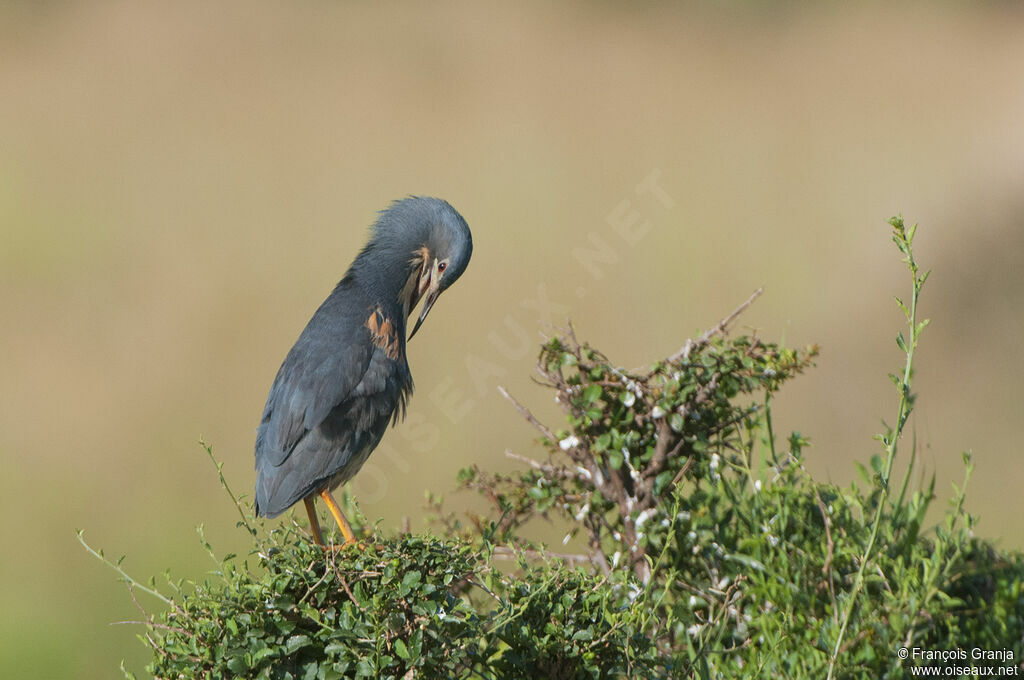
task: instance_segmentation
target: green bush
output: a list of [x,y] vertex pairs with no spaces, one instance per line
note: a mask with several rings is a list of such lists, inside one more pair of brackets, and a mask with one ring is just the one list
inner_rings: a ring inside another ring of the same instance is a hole
[[[236,501],[254,544],[249,556],[216,558],[218,570],[204,583],[169,582],[172,597],[139,584],[113,564],[133,589],[145,590],[164,601],[166,608],[150,617],[141,640],[155,651],[150,671],[155,677],[351,678],[736,678],[898,678],[930,660],[902,659],[897,650],[1005,650],[1000,665],[1019,672],[1024,653],[1024,558],[976,538],[963,507],[966,479],[935,526],[924,524],[935,495],[934,480],[913,490],[914,450],[898,485],[892,470],[913,405],[913,358],[925,323],[917,319],[917,301],[928,274],[920,274],[912,252],[914,230],[893,218],[893,237],[912,275],[912,294],[904,305],[909,331],[896,340],[907,359],[900,373],[891,375],[898,396],[894,423],[878,436],[880,452],[860,469],[862,481],[847,488],[813,480],[802,467],[807,440],[797,431],[780,443],[772,428],[771,399],[785,382],[811,366],[817,348],[794,351],[752,336],[728,337],[728,325],[754,298],[713,328],[646,372],[627,372],[569,332],[544,344],[537,367],[567,416],[564,428],[552,430],[506,394],[540,436],[541,459],[511,454],[525,464],[521,474],[499,474],[474,467],[460,472],[459,485],[479,492],[491,508],[486,514],[458,517],[432,497],[437,535],[373,535],[366,545],[325,552],[294,522],[267,531]],[[538,516],[563,529],[575,553],[556,552],[530,538],[530,520]],[[973,469],[969,454],[964,454],[966,478]]]

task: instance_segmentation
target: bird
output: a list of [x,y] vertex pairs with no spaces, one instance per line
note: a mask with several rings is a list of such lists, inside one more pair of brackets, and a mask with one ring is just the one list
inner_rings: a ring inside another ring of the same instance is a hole
[[473,251],[472,235],[465,219],[445,200],[414,195],[394,202],[378,214],[368,241],[324,302],[319,306],[281,364],[269,392],[255,439],[255,509],[257,516],[277,517],[302,499],[316,545],[325,546],[314,503],[319,496],[333,516],[347,544],[357,542],[350,525],[331,493],[353,477],[378,445],[388,427],[402,419],[414,386],[406,355],[406,326],[417,303],[423,302],[409,339],[416,334],[438,299],[465,271]]

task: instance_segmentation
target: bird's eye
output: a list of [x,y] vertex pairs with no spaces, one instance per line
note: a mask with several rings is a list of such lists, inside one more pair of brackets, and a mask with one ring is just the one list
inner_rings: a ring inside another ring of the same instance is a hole
[[442,262],[438,264],[438,270],[439,272],[443,272],[447,267],[447,263],[446,262]]

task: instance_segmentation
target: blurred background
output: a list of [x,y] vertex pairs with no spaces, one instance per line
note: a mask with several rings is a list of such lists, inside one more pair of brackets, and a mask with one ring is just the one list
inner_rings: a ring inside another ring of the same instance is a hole
[[[450,492],[459,467],[511,468],[504,449],[538,455],[533,432],[495,391],[500,383],[556,427],[559,417],[549,395],[530,380],[539,339],[570,316],[579,334],[626,368],[649,364],[716,322],[761,285],[767,289],[740,325],[794,346],[821,343],[819,365],[775,400],[776,432],[799,430],[812,441],[807,465],[816,477],[846,484],[878,446],[871,436],[895,417],[896,395],[885,374],[903,366],[894,340],[903,320],[892,298],[910,291],[885,220],[898,212],[918,223],[918,258],[932,272],[921,309],[932,320],[918,353],[918,408],[912,425],[921,464],[938,475],[939,506],[962,476],[961,450],[972,449],[978,466],[968,495],[979,533],[1015,550],[1024,545],[1023,459],[1017,450],[1024,323],[1024,13],[1013,3],[821,6],[815,3],[481,3],[181,2],[24,2],[0,4],[0,477],[5,555],[1,562],[0,666],[5,677],[117,678],[120,659],[140,673],[146,661],[138,626],[109,624],[142,617],[120,583],[75,541],[75,527],[142,579],[169,569],[178,577],[201,578],[213,566],[195,536],[202,523],[217,552],[245,551],[246,541],[199,438],[211,443],[237,493],[251,490],[253,435],[272,377],[298,333],[360,248],[378,209],[407,194],[441,195],[463,213],[474,231],[475,257],[461,281],[444,296],[408,351],[417,386],[407,422],[389,435],[351,487],[367,517],[392,532],[407,515],[421,528],[424,491]],[[456,509],[471,500],[456,493],[447,498]]]

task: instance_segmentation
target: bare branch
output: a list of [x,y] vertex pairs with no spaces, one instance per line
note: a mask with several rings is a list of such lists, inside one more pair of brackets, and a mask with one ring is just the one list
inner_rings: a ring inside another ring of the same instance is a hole
[[661,419],[658,423],[655,450],[650,461],[642,472],[642,483],[638,489],[643,492],[637,496],[643,501],[641,509],[646,509],[654,506],[656,501],[654,491],[655,479],[665,468],[669,460],[677,456],[685,443],[685,439],[680,435],[675,435],[668,424],[666,419]]
[[668,362],[673,363],[678,362],[679,360],[688,358],[692,351],[701,347],[707,344],[713,336],[723,333],[731,322],[751,305],[763,292],[763,286],[754,292],[748,299],[736,308],[733,312],[723,319],[715,326],[707,330],[696,340],[687,340],[686,344],[677,352],[668,358]]
[[523,463],[555,479],[572,479],[580,481],[590,486],[593,474],[585,469],[580,469],[574,470],[562,465],[554,465],[540,462],[507,449],[504,454],[508,457]]
[[689,470],[692,466],[694,459],[689,457],[686,462],[676,475],[672,481],[670,486],[674,486],[678,484]]
[[551,431],[542,423],[524,406],[508,393],[508,391],[500,384],[497,388],[501,395],[513,404],[517,411],[546,438],[552,441],[557,441],[557,439]]
[[545,464],[523,455],[516,453],[509,449],[506,449],[504,454],[508,457],[528,465],[533,468],[549,474],[558,474],[562,471],[553,465]]
[[[657,476],[663,468],[669,456],[669,448],[672,437],[672,431],[665,418],[659,420],[657,427],[657,438],[654,453],[644,472],[644,477],[650,479]],[[679,445],[678,443],[672,453],[678,452]],[[679,437],[681,443],[682,438]]]

